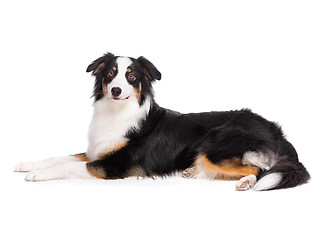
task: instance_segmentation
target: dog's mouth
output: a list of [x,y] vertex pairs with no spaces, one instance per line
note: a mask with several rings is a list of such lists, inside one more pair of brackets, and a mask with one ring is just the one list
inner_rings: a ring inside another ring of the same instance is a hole
[[116,97],[112,97],[113,100],[119,101],[122,100],[120,101],[127,100],[131,97],[129,96],[125,98]]

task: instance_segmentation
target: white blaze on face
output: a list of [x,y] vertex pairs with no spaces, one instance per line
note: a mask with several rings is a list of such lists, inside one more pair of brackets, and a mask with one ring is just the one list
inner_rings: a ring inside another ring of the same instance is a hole
[[134,90],[132,85],[127,81],[126,74],[128,68],[132,63],[131,59],[127,57],[118,57],[116,60],[118,73],[117,74],[112,81],[108,86],[107,91],[108,89],[108,94],[110,98],[113,98],[112,93],[112,88],[119,88],[122,90],[119,99],[123,100],[134,96]]

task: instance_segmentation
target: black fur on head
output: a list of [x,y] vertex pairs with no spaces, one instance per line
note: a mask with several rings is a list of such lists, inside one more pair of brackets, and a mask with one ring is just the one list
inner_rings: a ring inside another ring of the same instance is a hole
[[99,100],[100,99],[104,96],[102,83],[103,73],[104,68],[107,67],[107,64],[111,63],[115,58],[114,54],[108,53],[99,58],[94,61],[87,67],[86,72],[91,72],[92,70],[92,75],[96,76],[93,93],[92,97],[95,97],[95,101]]
[[[136,82],[131,84],[134,88],[138,89],[141,93],[139,102],[141,105],[147,95],[153,97],[152,90],[152,82],[161,79],[161,74],[153,64],[148,60],[142,56],[137,59],[129,58],[133,63],[129,66],[136,75]],[[115,67],[116,71],[118,72],[116,60],[118,57],[113,55],[112,53],[106,53],[106,54],[92,62],[87,68],[87,73],[92,71],[92,75],[96,76],[94,87],[93,96],[95,97],[95,101],[99,100],[104,97],[103,86],[103,82],[106,84],[113,80],[108,77],[108,73],[111,69]]]
[[148,80],[152,81],[156,80],[160,80],[161,78],[161,74],[153,64],[148,60],[142,56],[137,59],[137,62],[141,65],[142,69],[143,72],[148,79]]

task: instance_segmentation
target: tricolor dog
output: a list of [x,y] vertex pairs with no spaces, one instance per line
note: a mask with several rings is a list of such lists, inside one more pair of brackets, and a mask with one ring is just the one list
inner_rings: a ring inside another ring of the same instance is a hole
[[16,166],[15,171],[20,172],[29,172],[26,177],[26,181],[40,181],[56,179],[77,178],[123,179],[131,176],[146,177],[167,176],[179,172],[186,178],[201,178],[231,180],[236,180],[236,190],[269,190],[294,187],[307,182],[310,177],[304,166],[299,162],[297,153],[291,143],[287,141],[281,129],[278,125],[263,118],[247,109],[237,111],[182,114],[161,107],[155,102],[152,89],[153,82],[161,79],[161,74],[153,64],[144,57],[135,58],[115,56],[111,53],[107,53],[90,64],[86,70],[96,77],[93,91],[94,103],[94,111],[88,134],[89,145],[86,152],[69,156],[50,158],[39,162],[21,163]]

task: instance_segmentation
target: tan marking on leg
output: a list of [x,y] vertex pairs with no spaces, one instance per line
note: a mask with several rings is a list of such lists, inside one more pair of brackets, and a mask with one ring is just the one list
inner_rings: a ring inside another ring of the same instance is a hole
[[93,176],[97,178],[104,179],[108,179],[107,176],[106,172],[105,172],[104,168],[96,166],[93,166],[92,162],[88,162],[86,166],[89,173]]
[[101,153],[99,154],[99,158],[102,158],[106,156],[114,153],[118,151],[127,145],[127,142],[123,142],[123,143],[118,144],[115,146],[111,148],[107,149]]
[[123,177],[123,178],[132,177],[137,177],[138,180],[141,176],[141,178],[145,178],[147,177],[143,169],[139,167],[134,167],[129,170],[127,172]]
[[88,162],[89,160],[86,154],[87,153],[82,153],[78,154],[75,154],[70,156],[76,157],[82,161]]
[[[117,179],[124,178],[124,176],[120,177],[112,178],[113,177],[108,178],[106,172],[104,168],[100,166],[97,166],[98,163],[95,163],[98,161],[94,161],[92,162],[88,162],[87,165],[87,169],[89,173],[93,176],[97,178],[106,179]],[[102,152],[99,156],[99,159],[103,158],[106,156],[114,153],[121,149],[127,145],[127,142],[124,142],[117,145],[112,148],[107,149],[107,150]]]
[[259,168],[254,166],[247,165],[243,165],[240,158],[227,159],[218,164],[214,164],[208,159],[206,155],[199,155],[196,160],[194,164],[197,170],[197,172],[204,172],[207,177],[211,179],[234,180],[238,180],[245,176],[252,174],[256,176],[259,172]]

